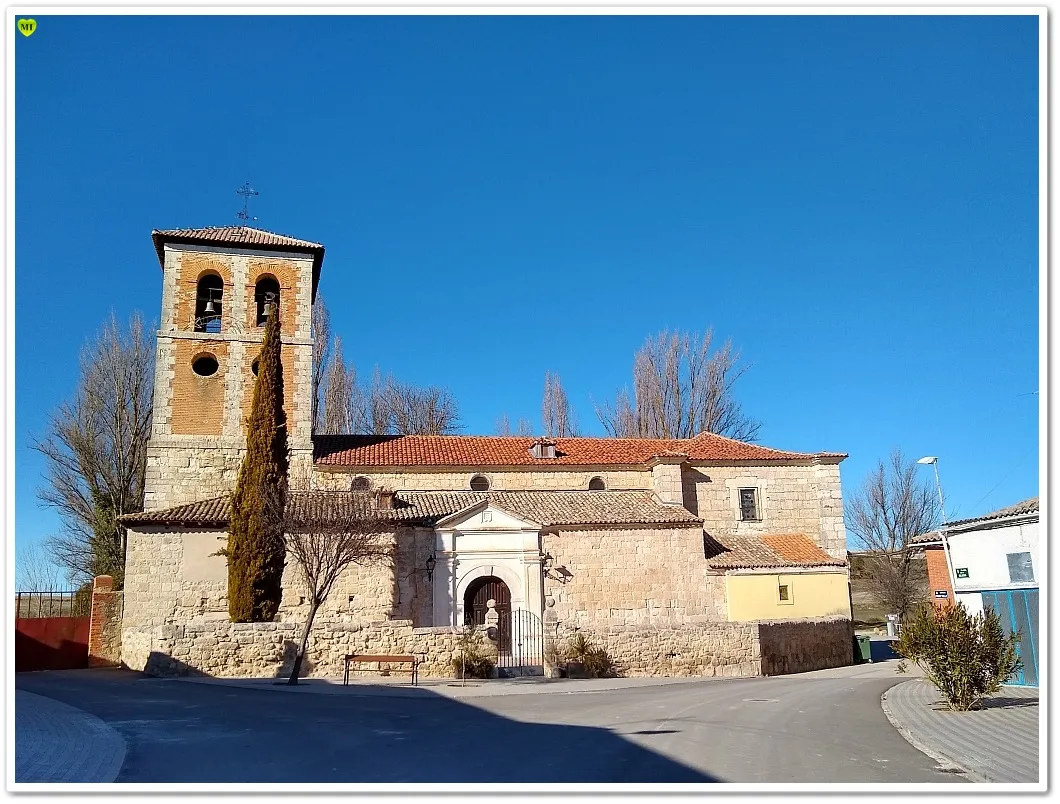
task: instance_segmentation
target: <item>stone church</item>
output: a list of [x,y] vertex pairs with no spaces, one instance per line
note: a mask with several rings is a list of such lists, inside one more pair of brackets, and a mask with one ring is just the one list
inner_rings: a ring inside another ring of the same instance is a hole
[[369,494],[393,527],[394,565],[350,568],[317,617],[307,659],[310,674],[340,675],[345,653],[410,653],[420,656],[423,675],[448,675],[456,630],[466,623],[499,622],[498,663],[514,672],[543,672],[549,644],[561,645],[576,631],[608,650],[624,674],[741,676],[790,672],[849,663],[853,651],[839,463],[847,456],[835,452],[798,453],[703,434],[687,439],[322,435],[312,433],[312,310],[324,258],[323,245],[247,227],[158,230],[151,233],[162,272],[162,303],[144,512],[125,516],[128,540],[121,660],[132,668],[158,673],[201,672],[216,675],[275,675],[288,661],[307,608],[293,562],[285,570],[283,602],[273,623],[232,624],[227,617],[227,564],[215,552],[225,544],[231,494],[241,460],[264,322],[273,305],[278,305],[292,473],[312,478],[313,488],[340,502],[344,495]]

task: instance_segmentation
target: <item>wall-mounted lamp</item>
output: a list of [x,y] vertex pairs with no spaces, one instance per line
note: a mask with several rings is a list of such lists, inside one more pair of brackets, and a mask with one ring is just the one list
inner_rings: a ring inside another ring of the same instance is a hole
[[436,564],[435,554],[431,553],[426,560],[426,573],[427,581],[430,582],[433,580],[433,574]]

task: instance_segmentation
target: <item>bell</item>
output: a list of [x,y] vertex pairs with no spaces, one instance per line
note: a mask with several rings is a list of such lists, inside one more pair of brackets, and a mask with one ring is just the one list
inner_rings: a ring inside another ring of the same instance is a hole
[[264,305],[263,311],[265,316],[267,317],[272,314],[273,308],[273,301],[267,301]]
[[211,297],[207,302],[203,311],[208,314],[212,314],[216,312],[214,302]]

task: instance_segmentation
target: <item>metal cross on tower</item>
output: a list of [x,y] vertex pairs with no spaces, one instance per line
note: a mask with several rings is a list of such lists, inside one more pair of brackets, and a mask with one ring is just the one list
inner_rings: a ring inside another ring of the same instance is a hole
[[259,195],[259,192],[253,189],[248,181],[235,192],[244,197],[244,201],[242,210],[236,214],[244,226],[251,220],[256,221],[258,217],[250,217],[248,211],[249,197]]

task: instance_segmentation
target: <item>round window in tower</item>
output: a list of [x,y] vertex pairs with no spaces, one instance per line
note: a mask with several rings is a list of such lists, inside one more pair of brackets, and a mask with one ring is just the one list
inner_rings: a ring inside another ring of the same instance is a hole
[[371,489],[371,484],[368,478],[363,476],[355,477],[351,484],[351,491],[359,491],[363,492]]
[[217,373],[219,366],[216,356],[207,353],[197,356],[192,363],[192,368],[195,374],[201,377],[211,377]]
[[596,476],[588,482],[588,490],[593,491],[604,491],[606,488],[605,482],[602,477]]
[[474,475],[470,481],[470,489],[477,492],[484,492],[489,490],[490,484],[488,478],[482,475]]

